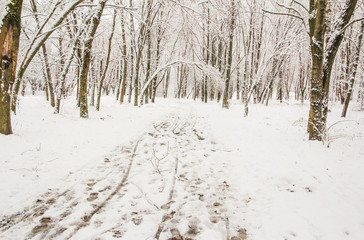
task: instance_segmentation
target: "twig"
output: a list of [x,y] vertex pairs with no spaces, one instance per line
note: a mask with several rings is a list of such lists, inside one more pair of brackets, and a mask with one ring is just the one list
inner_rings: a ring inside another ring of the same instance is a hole
[[152,202],[147,196],[147,195],[137,184],[133,183],[132,183],[135,187],[136,185],[136,187],[144,197],[145,199],[149,204],[153,206],[158,210],[160,209],[157,205]]

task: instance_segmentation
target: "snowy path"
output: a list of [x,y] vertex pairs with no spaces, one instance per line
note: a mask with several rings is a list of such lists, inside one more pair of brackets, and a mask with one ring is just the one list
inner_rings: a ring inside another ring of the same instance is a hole
[[240,202],[235,198],[236,194],[227,181],[227,159],[222,158],[221,152],[228,151],[205,136],[204,118],[193,115],[181,116],[172,113],[168,118],[155,124],[152,128],[130,144],[118,147],[106,157],[101,165],[70,174],[60,183],[59,187],[51,189],[34,200],[34,205],[10,216],[3,218],[0,223],[0,239],[168,239],[246,239],[246,229],[239,225],[244,217],[239,209]]

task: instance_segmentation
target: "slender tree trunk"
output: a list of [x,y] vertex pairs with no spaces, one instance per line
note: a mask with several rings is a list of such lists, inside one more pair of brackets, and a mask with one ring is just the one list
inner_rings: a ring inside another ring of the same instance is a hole
[[142,53],[140,51],[137,55],[136,62],[135,72],[134,85],[134,106],[138,106],[138,102],[139,86],[139,78],[140,64],[141,58]]
[[105,6],[107,0],[100,0],[97,11],[93,17],[91,22],[90,31],[87,38],[84,44],[85,47],[83,53],[82,60],[82,64],[80,76],[80,117],[84,118],[88,118],[88,112],[87,95],[88,75],[91,59],[91,51],[94,38],[97,29],[100,22],[101,16]]
[[[151,68],[151,32],[149,28],[147,31],[147,37],[146,35],[147,41],[147,58],[146,73],[144,83],[145,84],[148,82],[150,74]],[[148,103],[148,99],[149,91],[148,93],[149,88],[148,87],[144,95],[145,97],[145,103]],[[143,94],[140,98],[140,105],[144,104],[143,103]]]
[[46,82],[49,93],[50,100],[50,104],[53,108],[55,105],[55,100],[53,83],[50,66],[48,61],[48,57],[46,47],[43,43],[42,48],[42,50],[44,62],[45,68],[46,78]]
[[96,72],[95,67],[96,69],[96,64],[97,60],[95,59],[93,59],[91,63],[89,64],[91,64],[90,68],[91,68],[89,73],[91,78],[91,89],[90,102],[90,106],[95,106],[95,97],[96,87],[98,80],[97,73],[101,74],[99,75],[101,76],[103,68],[103,64],[102,59],[100,60],[99,65],[99,72]]
[[[159,64],[160,58],[160,46],[162,38],[162,31],[161,22],[159,22],[157,33],[157,37],[156,56],[156,67],[157,69]],[[155,102],[157,87],[157,78],[158,78],[157,76],[153,79],[152,84],[152,97],[151,99],[152,103],[156,103]],[[163,12],[161,12],[160,15],[160,21],[161,21],[163,14]]]
[[111,52],[112,38],[113,40],[115,26],[116,12],[116,10],[114,10],[113,17],[111,32],[109,39],[108,46],[107,56],[106,61],[105,68],[102,74],[99,84],[98,94],[96,106],[96,110],[98,111],[100,110],[100,106],[102,91],[104,80],[106,76],[109,65],[110,58]]
[[[131,41],[130,55],[131,61],[130,60],[131,65],[129,83],[129,90],[128,101],[130,104],[132,99],[133,87],[134,75],[136,71],[135,68],[136,64],[135,63],[135,54],[136,50],[135,50],[137,46],[136,45],[135,34],[134,17],[132,13],[130,13],[130,23]],[[131,0],[129,0],[129,7],[132,8],[133,6],[133,1]]]
[[279,100],[281,104],[283,101],[283,72],[281,68],[277,71],[279,71],[278,73],[278,77],[279,79],[277,92],[278,96],[278,100]]
[[80,34],[78,34],[74,43],[72,51],[69,57],[66,61],[65,65],[63,68],[60,78],[59,84],[56,91],[57,94],[56,99],[56,103],[54,113],[56,114],[60,113],[60,106],[61,102],[62,94],[65,94],[65,85],[66,77],[73,59],[77,48],[79,48],[80,42]]
[[324,63],[325,63],[324,68],[323,77],[322,81],[323,81],[324,90],[323,107],[324,105],[322,120],[321,120],[324,124],[326,129],[327,116],[328,112],[328,106],[330,86],[330,81],[332,68],[334,63],[337,52],[344,37],[345,29],[350,20],[353,15],[358,0],[346,0],[345,4],[339,18],[336,22],[334,28],[334,32],[328,40]]
[[236,97],[238,101],[240,98],[240,87],[241,89],[240,84],[240,68],[239,65],[237,69],[236,80]]
[[131,49],[130,57],[131,59],[130,75],[129,80],[129,86],[128,99],[128,103],[131,103],[133,88],[133,83],[134,71],[135,73],[134,68],[135,70],[134,65],[134,51]]
[[364,110],[364,80],[363,77],[360,83],[359,93],[360,105],[360,110]]
[[361,27],[359,35],[358,44],[356,49],[355,58],[353,64],[353,69],[351,74],[350,72],[350,81],[348,90],[346,95],[344,104],[342,112],[341,117],[346,117],[347,111],[349,104],[353,91],[355,81],[355,77],[356,77],[360,54],[363,36],[364,34],[364,21],[361,22]]
[[115,78],[117,82],[116,91],[117,91],[116,94],[116,100],[118,101],[120,96],[122,80],[122,75],[120,71],[121,67],[122,69],[121,61],[117,63],[116,70]]
[[127,59],[127,48],[126,39],[125,26],[125,22],[124,15],[123,13],[121,17],[122,33],[122,39],[123,47],[122,45],[123,61],[123,68],[122,79],[121,94],[120,99],[120,103],[123,103],[126,91],[127,79],[128,64]]
[[233,43],[235,24],[235,0],[231,0],[231,17],[230,21],[229,38],[229,44],[228,55],[226,72],[225,87],[223,97],[223,105],[222,103],[223,108],[229,108],[228,97],[229,99],[229,92],[231,73],[231,69],[232,61],[233,55],[232,57],[233,49]]
[[[47,87],[45,88],[48,90],[47,93],[47,100],[48,98],[48,92],[49,90],[50,103],[53,108],[55,105],[55,101],[54,92],[53,83],[50,66],[48,59],[47,49],[46,48],[45,44],[41,45],[43,57],[46,76],[46,79],[45,77]],[[38,16],[38,12],[36,4],[34,0],[32,0],[30,1],[32,10],[34,14],[34,19],[35,17],[36,24],[39,29],[41,28],[40,23]]]
[[80,107],[80,72],[81,66],[77,66],[76,69],[76,84],[77,90],[76,97],[77,103],[77,107]]
[[163,95],[164,98],[167,98],[168,96],[169,83],[170,79],[170,69],[168,69],[167,72],[165,79],[165,82],[163,86],[164,86]]
[[48,103],[49,99],[49,95],[48,86],[48,82],[46,72],[45,67],[43,67],[42,72],[43,78],[45,82],[44,87],[44,91],[46,96],[46,100]]

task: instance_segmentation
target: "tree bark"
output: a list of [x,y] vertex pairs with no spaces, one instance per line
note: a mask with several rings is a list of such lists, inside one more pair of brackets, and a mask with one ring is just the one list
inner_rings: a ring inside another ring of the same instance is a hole
[[[149,28],[147,30],[147,37],[146,35],[147,41],[147,57],[146,72],[145,79],[143,84],[146,84],[149,79],[151,68],[151,32]],[[148,103],[148,98],[149,93],[148,92],[149,88],[147,88],[144,95],[141,95],[140,100],[139,98],[140,104],[141,105],[143,105],[143,101],[145,101],[145,103]],[[145,99],[143,98],[145,95]]]
[[[48,59],[47,49],[46,48],[45,44],[41,45],[44,63],[46,84],[47,94],[49,90],[50,103],[53,108],[55,105],[55,99],[54,92],[53,83],[50,66]],[[34,17],[38,28],[41,29],[40,22],[38,16],[38,12],[36,4],[34,0],[32,0],[30,1],[32,10],[34,14]],[[47,100],[48,98],[48,94],[47,96]]]
[[[157,34],[156,59],[156,63],[155,65],[157,69],[159,64],[160,58],[160,46],[162,38],[162,30],[161,23],[163,14],[163,10],[160,14],[159,24],[158,27]],[[152,95],[151,99],[152,103],[156,103],[155,102],[157,87],[157,76],[153,79],[152,84]]]
[[122,39],[123,47],[122,45],[123,61],[123,68],[121,90],[120,103],[123,103],[126,91],[127,79],[128,64],[127,59],[127,46],[126,42],[125,23],[125,18],[123,13],[121,17],[122,35]]
[[308,124],[309,140],[317,140],[321,141],[324,127],[323,123],[321,122],[322,118],[322,101],[324,92],[323,91],[323,82],[322,82],[324,62],[324,45],[326,12],[327,2],[326,0],[318,0],[315,7],[315,0],[310,0],[310,13],[313,14],[316,10],[316,18],[310,19],[311,52],[312,58],[312,69],[311,86],[310,107],[310,111],[309,115]]
[[331,71],[337,51],[342,41],[346,27],[349,22],[358,0],[346,0],[345,4],[341,13],[333,28],[333,30],[327,40],[326,49],[325,46],[325,40],[327,0],[310,0],[310,14],[316,13],[314,18],[309,19],[311,43],[312,67],[311,87],[310,108],[308,124],[309,140],[317,140],[322,141],[324,138],[326,127],[328,108],[329,92]]
[[66,93],[65,92],[65,85],[66,77],[73,59],[77,48],[79,48],[80,42],[80,33],[79,32],[74,43],[72,51],[63,68],[62,71],[60,78],[59,84],[56,90],[56,101],[54,113],[57,114],[60,112],[60,109],[62,94]]
[[21,20],[22,0],[12,0],[7,6],[7,12],[3,19],[0,19],[1,23],[0,34],[0,52],[1,56],[0,75],[0,133],[7,135],[12,134],[11,117],[10,109],[11,107],[11,100],[10,96],[12,87],[15,80],[17,62],[19,45],[21,25]]
[[87,95],[88,75],[91,59],[91,54],[92,46],[95,34],[97,29],[100,22],[101,16],[105,6],[107,0],[100,0],[98,6],[98,10],[92,18],[91,22],[90,31],[87,35],[88,35],[84,44],[84,49],[82,59],[82,63],[80,77],[80,90],[79,94],[80,106],[80,118],[88,118],[88,110]]
[[341,117],[346,117],[347,111],[349,104],[353,91],[355,81],[355,77],[356,77],[360,54],[363,36],[364,34],[364,21],[362,21],[361,25],[360,34],[359,32],[358,42],[356,50],[355,57],[353,64],[353,70],[351,74],[349,73],[350,74],[350,78],[349,87],[346,95],[342,112]]
[[346,0],[345,4],[341,13],[339,17],[334,26],[334,31],[328,41],[325,54],[324,65],[323,78],[322,80],[324,88],[323,105],[323,112],[322,121],[325,128],[322,130],[325,130],[326,126],[328,110],[329,93],[330,85],[330,81],[333,64],[338,50],[343,39],[347,24],[348,24],[354,12],[358,0]]
[[235,0],[231,0],[231,17],[230,21],[229,38],[229,43],[228,56],[226,72],[225,87],[223,96],[223,100],[222,107],[225,108],[229,108],[229,104],[228,102],[229,96],[229,92],[231,73],[231,69],[232,61],[233,55],[232,57],[233,49],[233,43],[235,24]]
[[96,106],[96,110],[98,111],[100,110],[100,106],[102,91],[103,84],[106,76],[109,65],[110,58],[111,52],[112,38],[113,40],[115,26],[116,12],[116,10],[114,10],[112,24],[111,33],[109,38],[107,56],[106,61],[105,68],[102,74],[99,84],[97,101]]

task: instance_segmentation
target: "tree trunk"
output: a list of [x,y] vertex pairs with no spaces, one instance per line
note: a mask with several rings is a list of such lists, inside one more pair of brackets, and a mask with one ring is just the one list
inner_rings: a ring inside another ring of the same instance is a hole
[[[130,12],[130,30],[131,38],[130,43],[131,41],[130,56],[131,60],[130,61],[131,65],[129,82],[129,86],[128,103],[131,103],[133,90],[133,85],[135,70],[135,66],[136,64],[134,63],[135,57],[136,47],[135,36],[134,15]],[[131,0],[129,0],[129,7],[132,8],[133,8],[133,1]]]
[[364,110],[364,80],[363,77],[360,83],[359,93],[360,105],[360,110]]
[[326,12],[327,0],[318,0],[316,4],[318,5],[314,7],[314,0],[310,0],[310,8],[312,14],[316,10],[316,18],[310,19],[311,52],[312,58],[312,67],[311,88],[310,111],[309,115],[308,124],[309,140],[317,140],[321,141],[322,137],[323,131],[324,126],[322,122],[322,101],[324,92],[323,91],[323,84],[322,79],[323,75],[324,55],[324,47],[325,27]]
[[362,42],[364,31],[364,21],[361,22],[361,27],[359,35],[358,44],[356,49],[355,58],[353,64],[353,70],[351,74],[350,75],[350,81],[348,90],[346,95],[344,104],[342,112],[341,117],[346,117],[346,115],[349,104],[353,91],[355,81],[355,77],[356,77],[360,54]]
[[[48,59],[48,56],[45,44],[41,45],[43,57],[44,62],[45,74],[47,97],[48,100],[48,92],[49,90],[50,103],[53,108],[55,105],[55,101],[54,92],[53,83],[50,66]],[[38,28],[39,29],[41,28],[40,23],[38,16],[38,12],[36,4],[34,0],[32,0],[30,1],[32,10],[34,14],[35,21]]]
[[84,49],[82,59],[82,64],[80,76],[80,112],[80,117],[84,118],[88,118],[88,110],[87,95],[88,75],[91,59],[91,51],[94,38],[97,29],[100,22],[101,16],[105,6],[107,0],[100,0],[96,14],[92,17],[90,29],[91,29],[86,40],[84,44]]
[[46,100],[47,102],[49,101],[49,97],[48,84],[47,76],[45,70],[45,69],[43,66],[42,72],[44,81],[45,81],[44,87],[44,91],[46,96]]
[[1,28],[0,29],[0,52],[1,56],[0,75],[0,133],[7,135],[12,134],[11,117],[10,108],[11,110],[11,100],[10,96],[12,87],[15,80],[16,69],[18,54],[20,36],[21,24],[21,20],[22,0],[12,0],[7,6],[7,11],[3,19],[0,19]]
[[98,94],[96,106],[96,110],[98,111],[100,110],[100,106],[102,91],[103,84],[106,76],[109,65],[110,58],[111,52],[112,38],[113,40],[115,26],[116,12],[116,10],[114,10],[113,17],[111,32],[109,39],[108,46],[107,56],[106,61],[105,68],[102,74],[99,84]]
[[168,94],[169,83],[170,77],[170,69],[168,69],[167,72],[165,79],[165,83],[163,85],[163,97],[166,98],[167,98]]
[[46,82],[49,93],[50,100],[50,104],[53,108],[55,105],[55,100],[53,83],[50,66],[48,61],[48,57],[46,47],[43,43],[42,48],[42,50],[44,62],[45,71],[46,75]]
[[[160,45],[162,38],[162,32],[161,21],[163,14],[163,12],[161,12],[160,15],[159,23],[158,27],[157,34],[156,59],[156,67],[157,69],[159,64],[160,58]],[[152,84],[152,97],[151,99],[152,103],[156,103],[155,102],[157,87],[157,76],[153,79]]]
[[326,49],[324,39],[326,27],[326,22],[327,0],[318,0],[315,4],[315,0],[310,0],[310,14],[316,13],[314,18],[309,19],[311,42],[312,68],[311,87],[310,110],[308,124],[309,140],[318,140],[320,141],[324,139],[327,119],[329,94],[330,80],[331,72],[337,51],[342,41],[346,27],[354,11],[357,1],[358,0],[346,0],[345,4],[339,17],[334,26],[334,28],[328,39]]
[[120,103],[123,103],[126,91],[127,79],[128,64],[127,59],[127,50],[126,39],[125,26],[125,22],[124,15],[123,13],[121,17],[122,33],[122,39],[123,47],[122,45],[123,61],[123,68],[121,90]]
[[96,59],[93,59],[90,64],[90,72],[89,72],[91,79],[91,85],[90,102],[90,106],[95,106],[95,95],[96,87],[98,80],[97,73],[99,73],[101,78],[102,69],[103,64],[102,59],[100,60],[99,67],[99,72],[96,72],[95,68],[97,67],[95,66],[97,61]]
[[122,80],[122,75],[120,71],[121,67],[122,69],[121,61],[119,62],[118,60],[116,67],[116,69],[115,78],[117,82],[116,91],[116,100],[118,101],[120,96]]
[[54,113],[57,114],[60,112],[60,107],[62,95],[63,94],[65,93],[65,85],[66,77],[73,59],[77,48],[79,48],[80,42],[80,32],[76,37],[76,39],[74,43],[72,51],[63,68],[60,78],[59,84],[56,91],[57,96],[56,97],[56,101]]
[[229,34],[229,45],[228,56],[226,72],[225,87],[223,97],[223,102],[222,107],[225,108],[229,108],[228,97],[229,99],[229,92],[231,73],[231,69],[232,61],[233,55],[232,57],[233,49],[233,43],[235,24],[235,0],[231,0],[231,14]]
[[[144,83],[145,84],[148,82],[150,74],[151,68],[151,33],[150,29],[148,29],[146,35],[147,33],[146,39],[147,37],[147,58],[146,73]],[[143,103],[143,98],[145,95],[145,103],[148,103],[148,99],[149,91],[148,93],[149,88],[148,87],[145,93],[145,94],[140,97],[140,105],[144,104]]]

